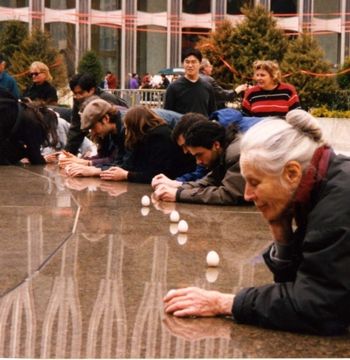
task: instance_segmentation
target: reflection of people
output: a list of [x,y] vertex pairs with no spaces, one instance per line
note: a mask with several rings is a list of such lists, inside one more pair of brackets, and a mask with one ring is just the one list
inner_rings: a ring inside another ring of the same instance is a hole
[[55,105],[58,100],[57,93],[55,87],[51,84],[52,78],[49,69],[47,65],[39,61],[34,61],[30,66],[29,70],[29,74],[32,80],[33,84],[23,93],[23,97],[27,97],[33,100],[42,101],[46,104]]
[[166,91],[165,98],[164,109],[172,110],[182,114],[185,114],[189,112],[198,112],[208,117],[216,109],[215,96],[212,86],[200,78],[199,73],[200,64],[202,60],[202,53],[197,49],[186,49],[182,56],[182,60],[185,71],[185,75],[169,85]]
[[225,103],[237,99],[238,96],[247,89],[248,85],[244,84],[238,86],[233,90],[227,90],[222,88],[215,79],[211,76],[213,67],[208,59],[203,58],[201,62],[200,69],[200,76],[203,80],[207,82],[212,86],[214,91],[217,108],[220,109],[225,107]]
[[260,61],[260,60],[253,63],[254,78],[256,85],[250,88],[245,92],[242,104],[242,110],[245,115],[261,117],[272,116],[285,116],[287,112],[300,107],[299,98],[295,89],[291,84],[281,82],[281,73],[278,64],[273,61]]
[[[346,331],[350,322],[349,302],[350,298],[350,278],[348,274],[348,265],[350,261],[350,186],[350,158],[335,154],[325,143],[320,129],[315,119],[307,113],[298,109],[287,114],[286,121],[275,119],[264,120],[251,128],[243,137],[241,145],[241,168],[246,181],[245,198],[249,201],[253,201],[268,223],[275,243],[264,253],[265,262],[274,275],[275,283],[263,286],[243,289],[236,296],[194,288],[171,290],[165,297],[165,311],[178,316],[211,316],[219,314],[232,314],[238,322],[291,331],[317,333],[327,335],[334,335]],[[292,223],[296,224],[295,231]]]

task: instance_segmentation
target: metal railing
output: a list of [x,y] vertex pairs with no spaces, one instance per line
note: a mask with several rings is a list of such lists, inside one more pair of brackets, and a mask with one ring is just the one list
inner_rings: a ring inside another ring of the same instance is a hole
[[161,89],[114,89],[112,90],[105,90],[120,97],[127,102],[130,107],[137,105],[144,105],[150,108],[162,108],[164,103],[165,91],[167,90]]

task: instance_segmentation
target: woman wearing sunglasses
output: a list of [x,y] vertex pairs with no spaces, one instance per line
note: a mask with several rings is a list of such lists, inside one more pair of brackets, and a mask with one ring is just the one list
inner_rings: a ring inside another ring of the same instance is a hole
[[24,92],[23,97],[27,97],[33,100],[40,101],[48,105],[54,105],[58,102],[57,93],[55,87],[51,85],[52,77],[49,70],[47,65],[39,61],[35,61],[30,65],[29,72],[29,76],[31,77],[33,84]]

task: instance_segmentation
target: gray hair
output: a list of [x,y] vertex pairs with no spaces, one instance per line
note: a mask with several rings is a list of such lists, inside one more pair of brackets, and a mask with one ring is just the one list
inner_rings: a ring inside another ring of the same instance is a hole
[[316,119],[304,110],[296,109],[287,113],[286,120],[275,118],[266,118],[249,129],[242,139],[241,146],[241,155],[240,159],[241,167],[245,163],[253,164],[255,168],[271,174],[280,175],[288,162],[294,160],[300,162],[303,172],[310,162],[315,150],[320,146],[326,144],[319,125]]

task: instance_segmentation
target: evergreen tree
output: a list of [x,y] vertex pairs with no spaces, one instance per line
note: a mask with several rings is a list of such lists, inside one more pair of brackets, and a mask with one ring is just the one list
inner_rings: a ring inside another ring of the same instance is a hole
[[101,83],[104,74],[102,65],[95,52],[93,51],[87,51],[83,56],[80,61],[78,67],[78,72],[81,73],[88,73],[94,76],[98,85]]
[[12,72],[16,75],[16,79],[21,90],[23,91],[24,89],[32,84],[31,79],[27,76],[31,62],[40,61],[47,65],[53,78],[52,84],[59,90],[65,88],[67,85],[67,76],[66,65],[64,62],[62,57],[52,43],[51,38],[49,34],[38,29],[33,29],[32,33],[21,42],[20,49],[14,52],[12,60]]
[[[313,75],[310,73],[319,74],[324,74],[332,72],[331,64],[324,59],[324,54],[316,39],[306,34],[302,34],[294,40],[291,40],[286,54],[281,65],[282,72],[286,75],[290,75],[285,79],[296,87],[303,108],[307,109],[311,107],[318,107],[324,104],[331,104],[334,100],[333,95],[337,89],[337,85],[334,77],[329,76]],[[302,71],[303,69],[306,73]]]
[[[285,36],[283,31],[277,26],[277,22],[265,8],[259,5],[253,8],[247,6],[242,8],[242,12],[245,16],[244,19],[235,26],[228,20],[222,22],[215,31],[210,34],[208,38],[200,40],[199,47],[205,56],[211,60],[214,66],[213,74],[215,78],[222,82],[239,84],[252,78],[252,65],[255,60],[272,60],[281,61],[288,46],[288,40]],[[222,60],[228,62],[237,72],[230,72]]]
[[349,89],[350,87],[350,57],[347,57],[344,61],[344,62],[339,72],[348,71],[343,74],[338,74],[337,76],[337,80],[338,84],[341,89]]
[[27,25],[20,21],[8,21],[3,27],[0,33],[0,53],[4,54],[11,64],[12,57],[15,51],[18,51],[22,42],[28,35]]

